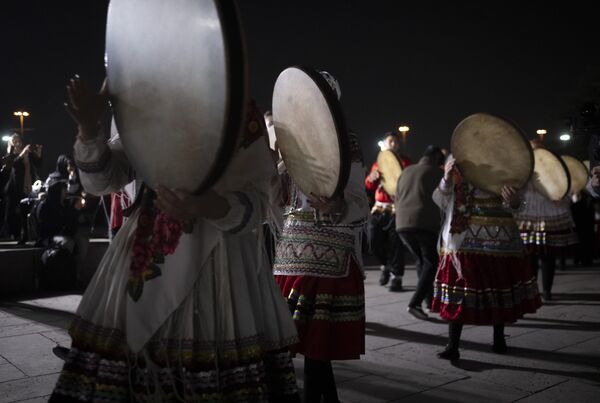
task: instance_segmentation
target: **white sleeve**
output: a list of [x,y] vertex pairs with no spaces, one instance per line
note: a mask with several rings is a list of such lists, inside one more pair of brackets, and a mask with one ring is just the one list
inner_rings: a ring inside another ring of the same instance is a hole
[[78,138],[75,143],[74,148],[75,163],[79,170],[80,179],[84,189],[90,193],[98,196],[107,194],[118,191],[134,179],[134,172],[123,150],[119,137],[114,137],[107,143],[100,135],[94,139],[84,142]]
[[449,183],[442,179],[440,183],[433,193],[432,198],[434,202],[442,211],[446,211],[448,205],[452,198],[453,192],[453,186]]
[[272,161],[266,141],[260,139],[246,148],[242,148],[235,157],[224,176],[222,185],[214,188],[217,193],[228,201],[230,208],[227,214],[219,219],[207,220],[222,231],[234,234],[242,234],[256,229],[266,221],[271,195],[271,179],[275,173],[275,167]]

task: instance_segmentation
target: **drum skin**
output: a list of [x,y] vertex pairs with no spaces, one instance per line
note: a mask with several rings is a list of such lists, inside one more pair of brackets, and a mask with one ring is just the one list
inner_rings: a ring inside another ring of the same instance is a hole
[[524,134],[515,124],[503,118],[487,113],[477,113],[467,117],[457,125],[453,133],[451,141],[451,150],[460,171],[471,184],[480,189],[500,196],[502,187],[506,185],[519,189],[523,188],[528,182],[533,170],[534,161],[531,147]]
[[557,201],[561,200],[569,192],[570,186],[570,176],[566,165],[561,158],[550,151],[542,148],[538,148],[534,150],[535,163],[534,172],[532,178],[535,189],[550,200]]
[[584,164],[584,163],[573,157],[568,155],[562,155],[561,158],[565,164],[569,173],[571,181],[569,193],[576,194],[583,190],[587,186],[589,172],[587,167]]
[[396,154],[390,150],[382,150],[378,155],[377,160],[378,170],[381,175],[381,183],[386,193],[394,198],[396,194],[397,184],[398,180],[402,172],[402,166]]
[[106,41],[106,63],[109,93],[117,128],[126,153],[137,174],[152,188],[160,184],[173,188],[199,193],[213,185],[223,173],[235,150],[244,116],[246,69],[240,28],[233,2],[229,0],[111,0],[108,13]]
[[583,163],[586,168],[589,174],[590,170],[590,160],[584,160]]
[[279,149],[288,171],[295,183],[304,194],[331,198],[342,193],[347,183],[350,170],[350,152],[347,127],[337,97],[327,82],[315,69],[294,66],[286,69],[278,76],[274,87],[272,104],[275,132]]

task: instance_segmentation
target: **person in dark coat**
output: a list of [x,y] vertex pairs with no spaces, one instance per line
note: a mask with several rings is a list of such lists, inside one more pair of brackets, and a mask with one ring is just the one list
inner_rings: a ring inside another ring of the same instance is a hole
[[415,259],[418,278],[418,283],[414,294],[410,301],[407,309],[410,314],[420,319],[426,319],[427,315],[422,308],[422,302],[425,301],[427,308],[431,308],[433,293],[433,283],[438,262],[438,256],[436,245],[441,223],[441,215],[438,206],[433,202],[432,195],[443,176],[442,166],[444,162],[444,156],[440,148],[432,146],[428,146],[418,163],[405,168],[398,181],[395,200],[396,222],[396,230],[402,242]]

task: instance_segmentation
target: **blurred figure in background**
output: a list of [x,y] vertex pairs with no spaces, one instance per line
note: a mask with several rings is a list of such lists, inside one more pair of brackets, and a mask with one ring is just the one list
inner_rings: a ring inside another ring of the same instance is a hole
[[38,171],[41,165],[42,149],[42,145],[24,145],[23,141],[20,135],[15,133],[11,137],[8,143],[8,156],[12,161],[12,167],[3,190],[4,196],[4,214],[3,219],[4,227],[1,232],[13,238],[18,240],[20,244],[24,243],[28,237],[26,219],[28,211],[21,207],[21,200],[29,197],[32,190],[33,183],[38,179]]
[[417,164],[411,165],[404,170],[398,181],[395,200],[396,220],[396,230],[404,245],[415,259],[418,278],[416,290],[408,305],[407,312],[419,319],[427,319],[427,314],[423,311],[422,304],[425,300],[427,309],[431,310],[433,294],[433,283],[438,263],[437,240],[441,225],[441,215],[438,206],[434,203],[432,196],[443,176],[443,170],[439,168],[444,162],[445,156],[439,148],[430,145],[426,149],[422,157]]
[[48,187],[46,197],[37,205],[35,213],[39,227],[39,236],[38,245],[46,248],[42,255],[43,270],[41,278],[42,287],[53,289],[70,289],[76,285],[76,268],[74,256],[77,252],[75,238],[78,224],[77,217],[77,210],[67,201],[67,184],[62,181],[56,181]]
[[[365,179],[365,186],[368,191],[375,192],[375,203],[372,208],[369,224],[369,230],[371,250],[381,264],[380,285],[385,286],[392,279],[389,291],[403,291],[402,280],[405,268],[404,259],[404,248],[396,232],[395,223],[395,213],[393,199],[394,195],[389,195],[383,188],[377,161],[372,166],[369,174]],[[403,168],[407,166],[409,162],[406,158],[402,159],[398,154],[400,143],[399,135],[394,132],[389,132],[385,134],[384,148],[392,151],[398,155]]]

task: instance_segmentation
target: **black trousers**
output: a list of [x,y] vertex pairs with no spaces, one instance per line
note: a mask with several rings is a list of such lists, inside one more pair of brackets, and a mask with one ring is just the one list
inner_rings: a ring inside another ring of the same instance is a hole
[[420,306],[425,299],[426,306],[431,307],[433,295],[433,285],[438,263],[437,240],[438,234],[432,231],[417,229],[407,229],[398,231],[399,238],[407,249],[415,259],[416,263],[416,269],[418,277],[418,281],[416,289],[409,303],[409,306]]
[[556,266],[556,258],[549,256],[543,256],[539,257],[539,259],[537,255],[531,255],[530,258],[531,266],[533,271],[533,275],[537,278],[538,276],[538,272],[540,267],[539,260],[541,261],[541,269],[542,285],[544,293],[551,293],[555,274]]
[[371,250],[381,264],[385,266],[384,270],[389,271],[396,276],[403,276],[405,267],[404,260],[404,248],[395,229],[395,215],[391,213],[388,212],[384,213],[374,213],[369,223],[369,229],[371,246]]

